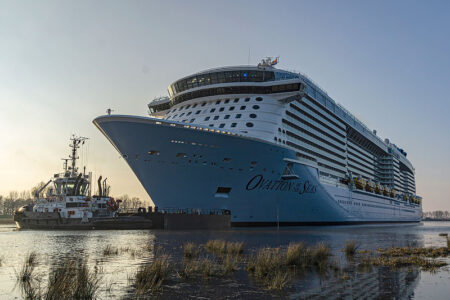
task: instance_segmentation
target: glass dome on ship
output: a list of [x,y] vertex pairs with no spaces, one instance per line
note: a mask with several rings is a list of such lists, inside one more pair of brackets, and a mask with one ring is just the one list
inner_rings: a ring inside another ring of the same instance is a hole
[[148,104],[150,117],[118,115],[99,116],[93,122],[125,159],[156,205],[162,208],[226,209],[231,211],[233,226],[256,225],[343,224],[373,222],[418,222],[422,219],[421,198],[416,195],[414,175],[415,171],[405,152],[387,139],[383,140],[344,108],[329,97],[327,93],[304,74],[274,68],[279,59],[267,58],[256,66],[239,66],[215,68],[181,78],[168,87],[168,96],[158,98]]

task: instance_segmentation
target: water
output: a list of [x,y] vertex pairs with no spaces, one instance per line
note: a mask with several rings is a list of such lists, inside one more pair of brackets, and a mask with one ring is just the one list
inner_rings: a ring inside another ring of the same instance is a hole
[[[0,268],[0,299],[22,299],[21,291],[16,285],[16,274],[20,269],[27,253],[34,251],[38,254],[39,262],[37,271],[41,276],[42,282],[46,282],[50,268],[59,264],[67,258],[86,258],[90,267],[101,270],[102,275],[100,291],[100,299],[125,299],[132,298],[133,289],[130,281],[138,266],[153,259],[154,249],[161,248],[179,262],[183,254],[182,245],[189,241],[200,244],[212,239],[220,239],[244,242],[247,253],[266,246],[277,247],[300,241],[311,245],[324,241],[331,247],[334,259],[345,265],[345,259],[342,249],[347,240],[357,240],[361,250],[373,250],[395,246],[411,246],[424,247],[446,245],[446,239],[437,235],[442,232],[450,232],[450,222],[424,222],[424,224],[303,227],[269,228],[240,228],[224,231],[171,231],[153,230],[131,231],[46,231],[16,230],[13,225],[0,225],[0,257],[2,261]],[[241,298],[268,299],[272,298],[345,299],[369,298],[374,299],[449,299],[450,291],[450,272],[447,266],[434,273],[421,271],[415,267],[406,269],[394,270],[385,267],[363,272],[349,272],[345,281],[339,276],[328,275],[324,277],[313,274],[306,275],[293,279],[284,292],[269,292],[247,275],[245,270],[238,271],[234,277],[216,278],[206,282],[198,281],[181,280],[174,275],[164,287],[161,298],[184,298],[188,295],[194,298]],[[119,255],[103,256],[103,250],[109,243],[123,249]]]

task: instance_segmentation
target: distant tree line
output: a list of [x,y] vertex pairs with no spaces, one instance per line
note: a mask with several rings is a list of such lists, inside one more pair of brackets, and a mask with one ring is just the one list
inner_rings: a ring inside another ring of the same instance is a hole
[[424,219],[435,220],[450,220],[450,212],[448,211],[436,210],[438,211],[424,212]]
[[[9,216],[13,215],[15,210],[25,205],[34,204],[34,196],[37,191],[46,183],[41,182],[29,190],[25,190],[21,192],[16,191],[12,191],[6,196],[0,194],[0,216],[5,215]],[[150,205],[147,201],[143,201],[136,197],[131,197],[126,194],[114,198],[117,200],[121,200],[120,207],[125,210],[136,210],[140,207],[145,207]],[[41,195],[42,196],[46,194],[46,189]]]

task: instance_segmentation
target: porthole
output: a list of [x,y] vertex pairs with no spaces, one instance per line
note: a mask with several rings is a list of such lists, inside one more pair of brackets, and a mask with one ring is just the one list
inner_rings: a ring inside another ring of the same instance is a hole
[[257,101],[261,101],[264,99],[262,97],[258,97],[254,99]]
[[203,102],[201,105],[202,107],[206,105],[206,102]]
[[245,110],[246,106],[242,106],[241,105],[240,110]]
[[253,105],[253,109],[255,109],[255,110],[260,108],[259,105]]
[[235,98],[234,101],[234,103],[238,103],[239,99],[240,98]]
[[210,118],[210,116],[209,116],[205,118],[204,121],[208,121]]
[[233,111],[235,107],[233,106],[232,105],[229,109],[229,111]]
[[224,111],[224,107],[222,107],[218,110],[221,112]]
[[281,132],[281,128],[278,128],[278,131]]
[[224,102],[225,104],[229,103],[230,99],[226,99]]
[[198,114],[202,113],[201,112],[201,110],[199,110],[195,113]]
[[216,103],[216,105],[220,104],[221,100],[217,100],[219,101],[216,101],[215,105]]
[[247,122],[246,125],[248,127],[252,127],[255,125],[253,123],[249,122]]
[[249,102],[250,100],[250,98],[245,98],[245,102]]
[[219,128],[224,128],[225,127],[225,123],[221,123],[219,126]]
[[226,115],[225,114],[224,119],[229,119],[230,117],[230,115]]
[[195,118],[194,118],[190,120],[190,123],[193,123],[195,120]]
[[241,114],[236,114],[236,119],[241,118]]
[[209,124],[210,127],[213,127],[215,125],[213,124]]
[[231,126],[232,128],[236,127],[237,123],[232,123]]
[[210,111],[210,113],[213,113],[215,110],[215,108],[212,108]]
[[185,115],[187,116],[191,115],[192,112],[189,112]]
[[219,119],[219,116],[213,116],[215,117],[212,119],[217,120]]
[[249,117],[254,119],[255,118],[258,116],[255,114],[250,114]]

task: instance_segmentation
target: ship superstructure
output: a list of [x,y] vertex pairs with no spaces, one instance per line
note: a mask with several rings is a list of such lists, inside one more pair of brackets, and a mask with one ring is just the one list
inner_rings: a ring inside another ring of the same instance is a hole
[[383,140],[345,109],[328,96],[326,92],[305,75],[274,68],[277,60],[265,59],[257,66],[244,66],[217,68],[194,74],[178,80],[168,87],[169,97],[161,97],[149,103],[150,118],[115,115],[98,117],[94,122],[127,161],[155,203],[161,207],[174,207],[231,210],[233,224],[297,224],[420,221],[422,214],[420,197],[416,195],[414,169],[405,152],[387,139]]

